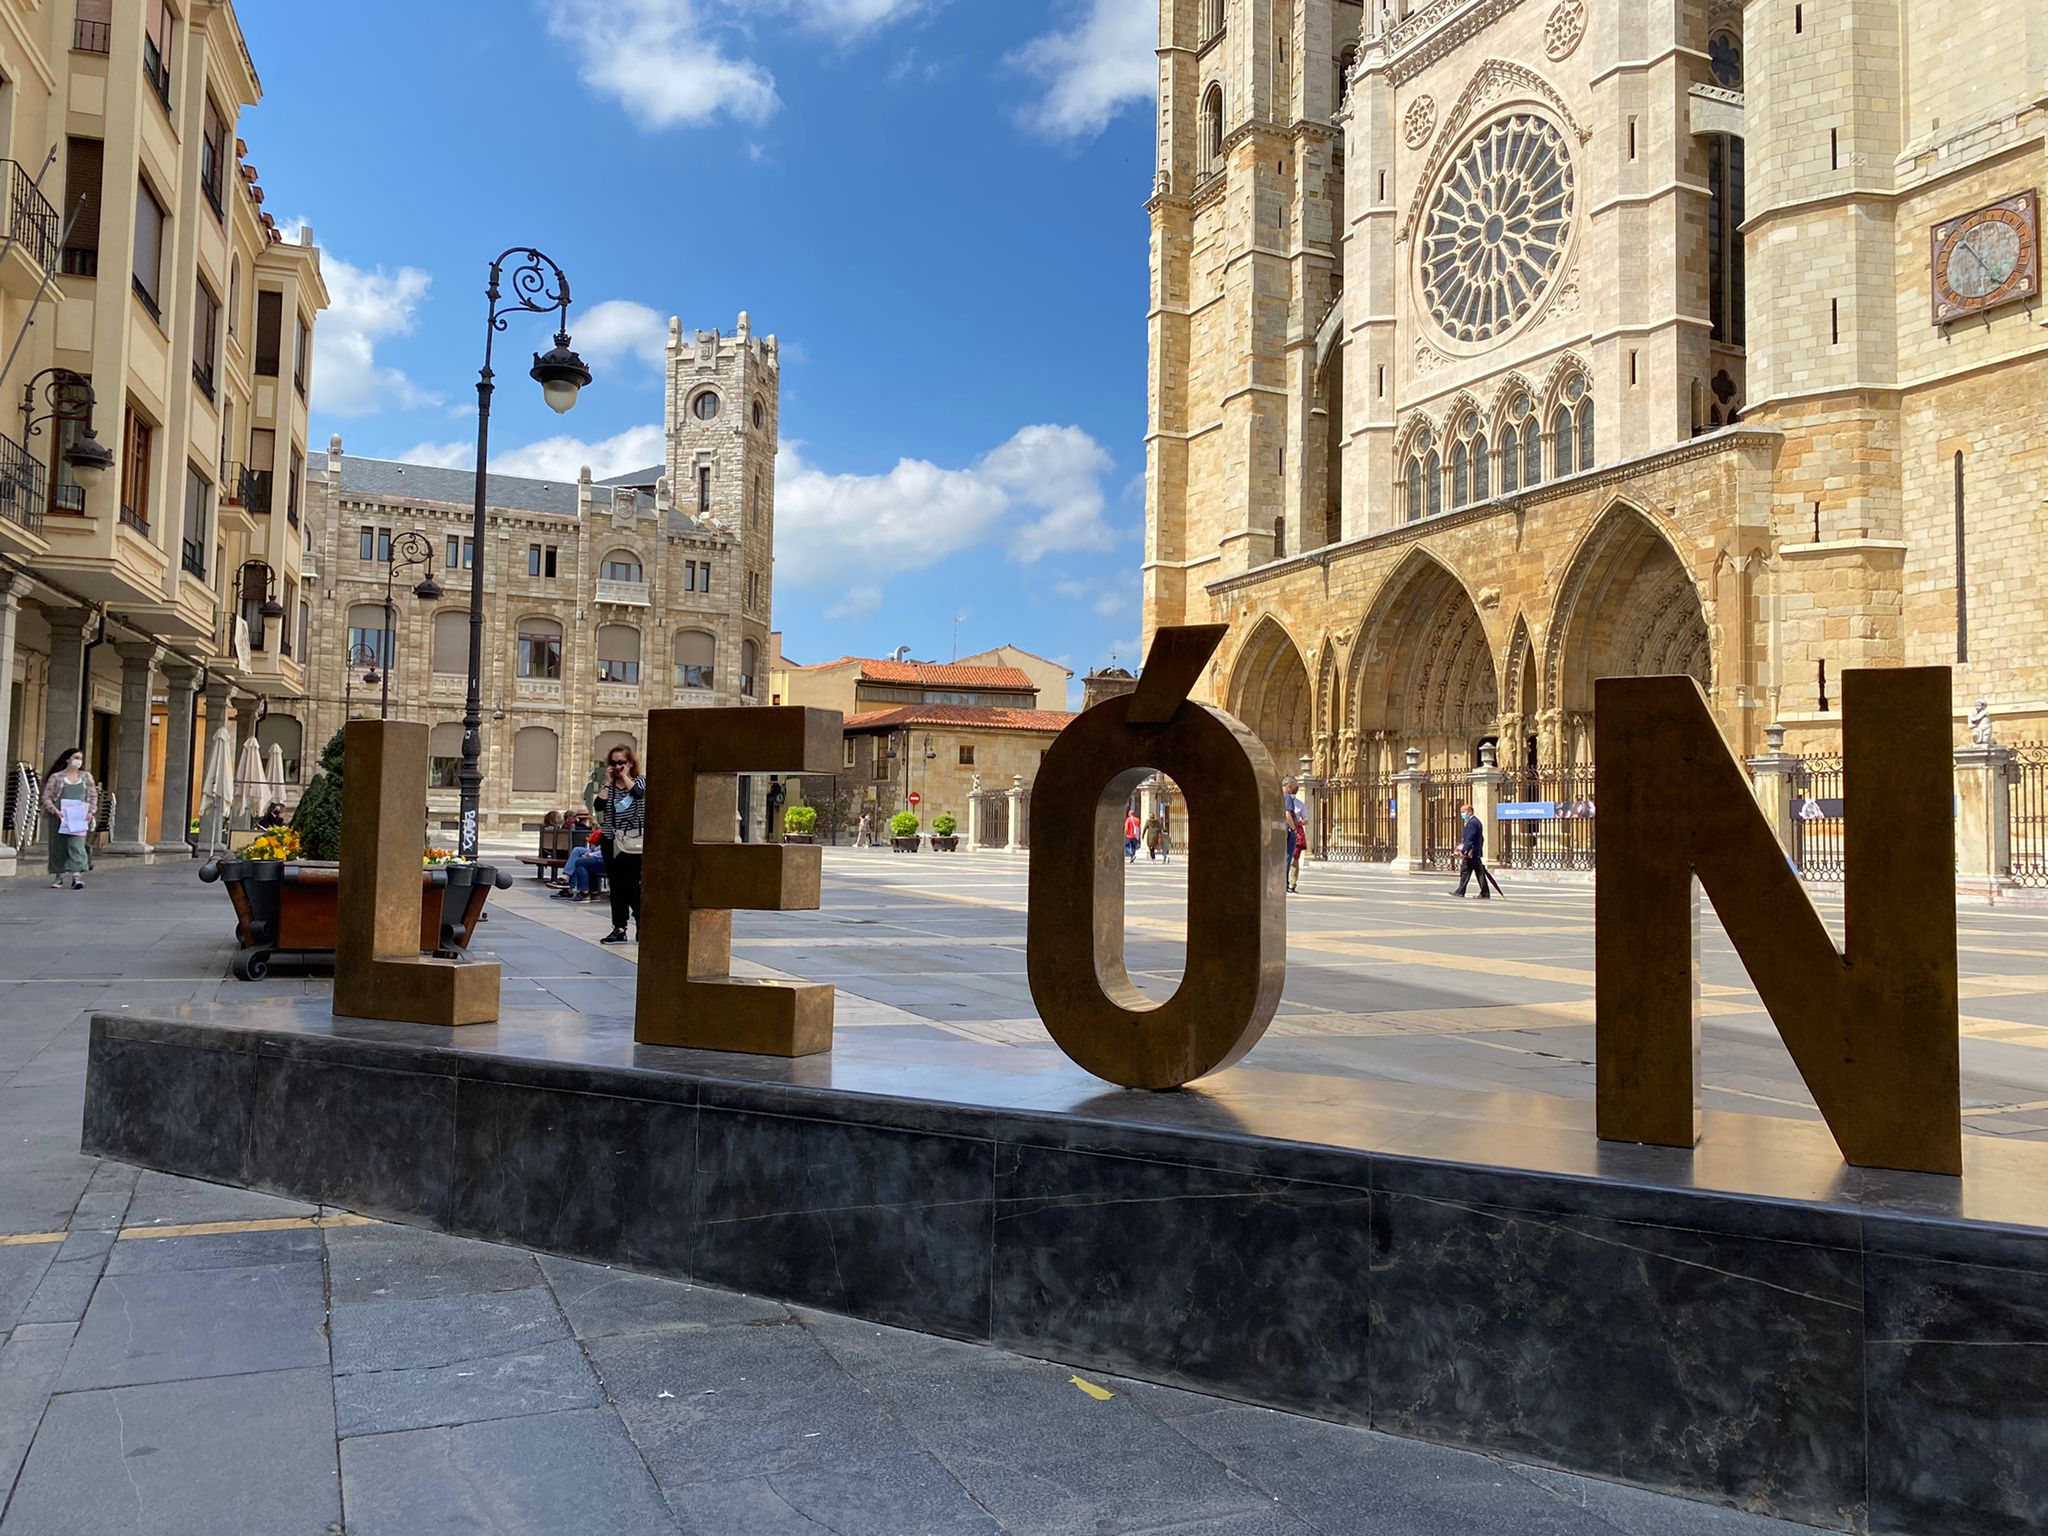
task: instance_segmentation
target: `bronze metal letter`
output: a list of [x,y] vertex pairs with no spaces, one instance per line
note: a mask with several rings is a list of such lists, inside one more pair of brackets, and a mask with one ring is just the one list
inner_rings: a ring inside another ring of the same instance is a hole
[[494,963],[440,959],[420,953],[424,839],[429,728],[419,723],[361,720],[346,723],[340,872],[337,895],[336,966],[332,1010],[338,1016],[455,1026],[496,1021],[499,1013],[500,967]]
[[[1284,824],[1278,778],[1268,753],[1251,731],[1223,711],[1187,699],[1187,693],[1224,633],[1224,625],[1161,628],[1156,634],[1135,693],[1103,701],[1064,728],[1047,752],[1032,789],[1026,965],[1032,996],[1054,1041],[1087,1071],[1128,1088],[1175,1088],[1238,1061],[1259,1039],[1278,1005],[1285,971]],[[1189,883],[1186,967],[1178,990],[1163,1004],[1147,998],[1130,979],[1124,957],[1122,821],[1130,792],[1155,769],[1173,779],[1186,797],[1189,846],[1198,846],[1200,863]]]
[[1954,1175],[1962,1171],[1949,673],[1946,668],[1850,670],[1843,675],[1845,953],[1838,952],[1691,678],[1605,678],[1596,682],[1595,734],[1601,793],[1596,918],[1597,1131],[1606,1139],[1692,1147],[1699,1136],[1698,887],[1702,884],[1848,1163]]
[[732,910],[817,910],[821,901],[821,850],[814,845],[737,845],[735,807],[739,771],[835,773],[841,760],[842,716],[836,711],[797,707],[658,709],[649,714],[647,808],[641,955],[634,1036],[638,1042],[794,1057],[830,1050],[834,996],[832,986],[730,976]]

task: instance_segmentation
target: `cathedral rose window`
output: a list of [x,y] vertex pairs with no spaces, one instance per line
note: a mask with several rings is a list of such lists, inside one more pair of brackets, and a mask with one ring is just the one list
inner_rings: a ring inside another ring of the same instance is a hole
[[1472,136],[1453,157],[1431,201],[1419,244],[1424,301],[1437,324],[1451,337],[1464,342],[1484,342],[1502,334],[1532,312],[1557,275],[1570,234],[1575,202],[1574,171],[1563,136],[1543,118],[1520,112],[1495,121]]

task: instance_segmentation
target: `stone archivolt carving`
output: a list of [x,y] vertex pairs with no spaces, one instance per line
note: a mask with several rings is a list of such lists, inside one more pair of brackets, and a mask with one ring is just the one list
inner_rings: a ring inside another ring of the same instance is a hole
[[1560,0],[1547,17],[1544,30],[1546,56],[1553,61],[1561,61],[1574,52],[1583,38],[1586,26],[1586,13],[1584,0]]
[[1419,148],[1428,140],[1435,126],[1437,115],[1436,102],[1432,96],[1424,93],[1411,101],[1403,113],[1403,130],[1405,143],[1411,148]]

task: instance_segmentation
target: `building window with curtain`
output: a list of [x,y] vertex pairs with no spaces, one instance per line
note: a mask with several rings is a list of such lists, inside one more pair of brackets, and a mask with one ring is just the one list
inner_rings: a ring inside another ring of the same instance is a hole
[[121,462],[120,522],[145,536],[149,533],[150,497],[154,427],[131,403],[127,407],[123,433],[124,449]]
[[466,676],[469,634],[469,622],[466,610],[446,608],[436,613],[433,618],[431,671],[439,675]]
[[104,145],[100,139],[72,137],[66,139],[65,197],[64,210],[67,215],[76,210],[60,255],[62,273],[80,277],[96,277],[100,231]]
[[559,680],[562,675],[562,628],[556,621],[542,618],[521,620],[517,634],[517,676],[522,679]]
[[[373,658],[376,665],[389,670],[392,661],[394,636],[385,627],[386,614],[381,604],[359,603],[351,606],[348,612],[348,650],[359,657],[367,656]],[[252,638],[256,627],[252,624]]]
[[172,99],[172,61],[173,37],[176,17],[166,0],[143,0],[143,74],[168,114]]
[[259,375],[274,377],[278,374],[280,362],[283,294],[276,290],[259,290],[256,300],[256,342],[253,372]]
[[557,792],[559,767],[559,739],[554,729],[538,726],[519,728],[514,734],[512,788],[515,793],[551,794]]
[[603,625],[598,628],[596,637],[599,681],[607,683],[638,686],[640,667],[640,631],[631,625]]
[[162,322],[161,294],[164,253],[169,241],[169,216],[145,180],[137,179],[135,234],[133,252],[133,290],[153,319]]
[[615,550],[606,556],[600,565],[599,576],[601,580],[631,583],[640,583],[643,579],[643,568],[638,557],[629,550]]
[[228,147],[225,121],[210,93],[205,98],[202,140],[200,184],[207,201],[219,219],[224,219],[223,187],[225,179]]
[[675,686],[680,689],[695,690],[709,690],[714,687],[715,639],[710,633],[701,631],[682,631],[677,634],[674,641],[675,663]]
[[430,728],[428,789],[453,789],[458,787],[463,735],[462,724],[454,722],[441,722]]
[[192,374],[194,380],[210,400],[216,398],[216,361],[220,305],[204,279],[196,280]]
[[188,475],[184,508],[184,525],[181,542],[181,569],[203,581],[206,573],[205,557],[209,539],[209,503],[212,489],[209,477],[197,466],[188,463]]

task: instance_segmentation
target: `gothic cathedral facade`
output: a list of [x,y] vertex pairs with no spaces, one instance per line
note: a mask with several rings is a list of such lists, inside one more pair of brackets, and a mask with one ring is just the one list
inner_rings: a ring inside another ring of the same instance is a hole
[[1952,665],[1958,723],[1983,698],[2003,735],[2047,731],[2048,334],[2040,301],[2039,201],[2048,161],[2048,9],[2030,0],[1941,7],[1911,0],[1160,0],[1157,175],[1152,216],[1145,623],[1228,622],[1208,694],[1252,725],[1282,762],[1340,782],[1370,783],[1408,762],[1461,774],[1490,746],[1517,772],[1590,767],[1595,677],[1685,671],[1699,679],[1734,751],[1751,756],[1780,724],[1793,750],[1827,751],[1836,739],[1842,669],[1907,664]]

